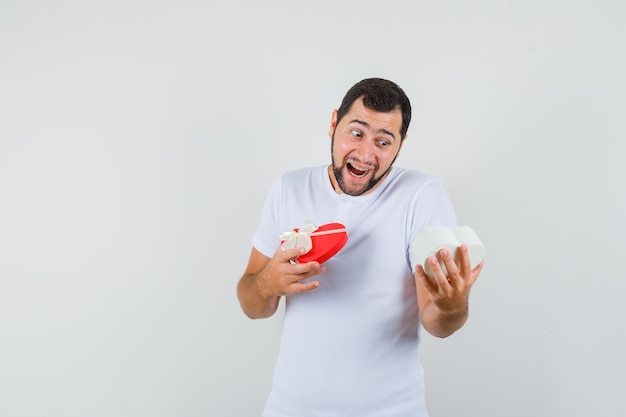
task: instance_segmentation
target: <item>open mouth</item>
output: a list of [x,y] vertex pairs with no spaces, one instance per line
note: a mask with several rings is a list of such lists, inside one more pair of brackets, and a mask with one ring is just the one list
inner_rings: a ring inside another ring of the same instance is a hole
[[352,163],[347,163],[347,168],[350,173],[355,177],[360,178],[366,176],[369,171],[369,169],[365,168],[363,169],[355,167]]

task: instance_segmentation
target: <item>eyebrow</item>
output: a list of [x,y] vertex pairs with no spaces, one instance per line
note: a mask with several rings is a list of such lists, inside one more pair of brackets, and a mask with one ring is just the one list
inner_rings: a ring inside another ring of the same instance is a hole
[[[361,125],[365,127],[371,131],[371,127],[368,123],[358,119],[354,119],[349,122],[351,123],[356,123]],[[386,129],[379,129],[374,131],[376,132],[374,133],[382,133],[386,134],[390,136],[395,140],[396,138],[394,134],[390,131]]]

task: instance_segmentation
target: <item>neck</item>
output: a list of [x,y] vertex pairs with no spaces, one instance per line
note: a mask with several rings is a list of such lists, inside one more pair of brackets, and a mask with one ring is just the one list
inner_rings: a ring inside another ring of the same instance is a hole
[[339,186],[339,185],[335,177],[332,164],[330,165],[329,165],[327,170],[328,172],[329,179],[334,190],[337,194],[343,194],[343,192]]

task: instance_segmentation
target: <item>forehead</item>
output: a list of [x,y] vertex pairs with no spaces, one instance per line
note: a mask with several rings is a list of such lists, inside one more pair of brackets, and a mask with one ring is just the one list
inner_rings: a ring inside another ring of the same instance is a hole
[[392,132],[399,137],[402,124],[402,113],[399,106],[389,112],[380,112],[365,106],[362,97],[354,102],[347,113],[343,117],[342,122],[348,124],[356,121],[365,122],[374,130],[384,129]]

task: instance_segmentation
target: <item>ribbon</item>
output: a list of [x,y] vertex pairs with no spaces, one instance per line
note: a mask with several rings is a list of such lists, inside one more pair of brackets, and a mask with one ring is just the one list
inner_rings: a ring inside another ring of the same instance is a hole
[[312,249],[312,245],[311,234],[318,228],[313,223],[306,221],[302,227],[297,230],[285,230],[279,235],[280,239],[284,241],[283,245],[281,246],[283,250],[293,249],[294,248],[301,247],[305,248],[306,253]]
[[315,232],[319,228],[309,221],[305,221],[304,225],[300,228],[296,230],[285,230],[278,236],[283,242],[281,249],[286,250],[301,247],[305,248],[305,253],[310,251],[313,247],[311,237],[314,236],[345,232],[346,228]]

